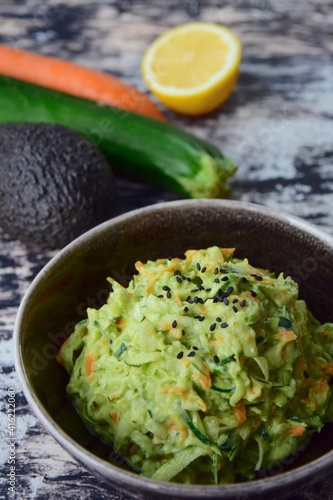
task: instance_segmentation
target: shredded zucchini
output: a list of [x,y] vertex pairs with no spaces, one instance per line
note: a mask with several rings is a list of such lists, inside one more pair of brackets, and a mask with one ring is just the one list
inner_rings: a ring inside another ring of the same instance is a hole
[[210,248],[203,250],[188,250],[184,258],[164,259],[135,264],[138,272],[126,289],[112,279],[113,288],[106,304],[98,310],[88,308],[86,320],[78,324],[74,332],[64,344],[58,357],[70,375],[67,393],[90,430],[112,446],[136,470],[145,476],[166,481],[217,484],[253,478],[260,469],[268,468],[292,455],[309,440],[312,433],[320,430],[325,422],[333,421],[333,399],[331,382],[333,373],[333,323],[321,325],[309,312],[305,303],[298,296],[298,286],[291,278],[254,268],[247,261],[233,258],[233,249]]

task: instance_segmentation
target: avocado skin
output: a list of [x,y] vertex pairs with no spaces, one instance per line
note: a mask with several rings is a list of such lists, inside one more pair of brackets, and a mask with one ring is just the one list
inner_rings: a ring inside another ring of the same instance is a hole
[[114,214],[116,205],[116,187],[111,167],[97,147],[79,134],[66,127],[40,123],[36,124],[24,123],[8,123],[0,126],[0,226],[14,239],[18,239],[27,244],[37,246],[43,249],[54,249],[62,247],[87,230],[108,219]]

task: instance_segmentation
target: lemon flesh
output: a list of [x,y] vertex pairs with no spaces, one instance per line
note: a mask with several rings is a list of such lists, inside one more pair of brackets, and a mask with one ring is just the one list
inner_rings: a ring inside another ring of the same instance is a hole
[[142,65],[142,75],[149,89],[156,96],[168,107],[183,114],[196,115],[207,113],[221,105],[229,96],[236,85],[241,57],[241,43],[236,34],[224,26],[205,22],[194,22],[178,26],[163,33],[149,46],[143,58]]

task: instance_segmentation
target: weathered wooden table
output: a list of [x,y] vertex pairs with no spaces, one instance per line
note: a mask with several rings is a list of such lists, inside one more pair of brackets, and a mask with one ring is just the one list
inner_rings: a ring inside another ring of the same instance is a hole
[[[169,120],[213,142],[240,165],[232,183],[232,199],[255,202],[289,212],[314,223],[333,235],[333,43],[333,1],[234,0],[169,0],[101,0],[92,3],[85,0],[50,1],[34,0],[2,0],[0,4],[0,42],[9,43],[16,47],[67,58],[80,63],[111,72],[145,91],[140,74],[140,59],[149,42],[166,28],[195,19],[224,23],[234,29],[242,39],[244,50],[238,86],[231,98],[216,112],[208,116],[194,119],[181,117],[167,111]],[[23,395],[14,370],[12,347],[12,331],[16,312],[23,295],[34,276],[55,252],[41,252],[11,239],[5,234],[0,234],[0,302],[1,306],[0,355],[1,370],[0,403],[1,412],[0,445],[1,476],[0,499],[13,498],[8,491],[8,462],[10,450],[7,422],[9,396],[14,395],[16,407],[16,436],[11,455],[15,454],[16,478],[16,499],[128,499],[126,494],[111,489],[84,470],[47,434],[32,413]],[[178,198],[174,194],[148,183],[118,179],[118,213],[149,204]],[[317,499],[326,500],[333,499],[333,475],[326,481],[299,494],[294,500]]]

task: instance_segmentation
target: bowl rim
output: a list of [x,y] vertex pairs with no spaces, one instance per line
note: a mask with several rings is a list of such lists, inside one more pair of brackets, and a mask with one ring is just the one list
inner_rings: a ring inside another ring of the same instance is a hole
[[[188,485],[154,480],[120,468],[95,455],[79,444],[61,428],[48,412],[40,401],[30,385],[23,361],[21,346],[22,327],[31,294],[37,289],[39,285],[58,263],[71,254],[80,246],[112,227],[140,216],[168,210],[177,210],[191,206],[201,208],[212,207],[256,214],[267,219],[272,219],[289,224],[327,244],[333,251],[333,237],[317,226],[301,218],[265,205],[234,200],[208,199],[183,199],[171,201],[161,202],[132,210],[117,216],[94,227],[75,239],[56,253],[38,273],[28,287],[19,306],[15,320],[13,333],[15,369],[24,394],[31,408],[48,433],[84,467],[102,478],[104,485],[111,484],[130,493],[135,491],[137,496],[139,491],[149,494],[161,494],[165,496],[183,498],[190,496],[194,498],[251,498],[251,494],[259,498],[262,494],[275,493],[290,486],[290,493],[303,486],[308,486],[319,481],[329,474],[333,463],[333,449],[309,463],[288,471],[245,482],[221,485]],[[279,485],[282,473],[283,479]]]

